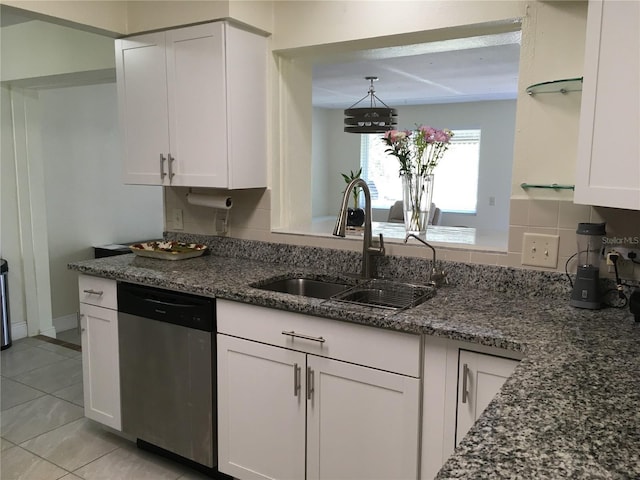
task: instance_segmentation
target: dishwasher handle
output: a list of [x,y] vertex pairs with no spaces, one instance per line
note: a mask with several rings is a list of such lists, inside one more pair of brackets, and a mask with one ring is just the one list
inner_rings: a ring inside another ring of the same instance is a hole
[[156,305],[160,305],[168,307],[183,308],[196,308],[199,306],[191,303],[180,303],[173,301],[165,301],[152,298],[142,298],[141,301],[150,303]]

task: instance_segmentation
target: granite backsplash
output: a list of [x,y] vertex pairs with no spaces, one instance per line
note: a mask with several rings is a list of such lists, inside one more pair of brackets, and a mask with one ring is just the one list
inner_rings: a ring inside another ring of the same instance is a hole
[[[282,265],[286,264],[299,269],[314,271],[350,273],[355,274],[359,273],[361,265],[361,253],[344,250],[237,239],[226,237],[166,232],[165,239],[208,245],[213,255],[235,258],[244,258]],[[567,276],[559,272],[545,271],[447,261],[438,261],[446,273],[449,283],[458,287],[488,290],[526,297],[538,297],[569,298],[571,287]],[[377,259],[379,276],[409,281],[427,281],[431,265],[430,257],[387,256]],[[602,287],[609,292],[615,290],[615,285],[610,279],[604,279]]]

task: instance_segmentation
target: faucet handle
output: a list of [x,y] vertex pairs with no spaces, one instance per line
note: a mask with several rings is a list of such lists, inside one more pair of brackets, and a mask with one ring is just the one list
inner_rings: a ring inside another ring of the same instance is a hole
[[379,235],[379,249],[380,255],[385,255],[385,249],[383,235],[381,232]]
[[433,268],[431,273],[430,276],[430,280],[434,283],[436,287],[442,285],[444,282],[444,284],[448,284],[449,282],[447,277],[447,273],[443,270],[439,271],[435,268]]

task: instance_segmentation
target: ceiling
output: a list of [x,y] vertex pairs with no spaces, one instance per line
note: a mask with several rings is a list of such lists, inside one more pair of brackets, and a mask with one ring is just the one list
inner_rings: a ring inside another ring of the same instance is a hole
[[[313,68],[313,105],[318,107],[343,109],[351,106],[367,94],[369,83],[364,77],[376,76],[380,79],[373,84],[378,98],[391,107],[406,105],[465,102],[516,98],[517,90],[521,35],[519,31],[500,34],[399,47],[394,47],[357,52],[340,61],[315,64]],[[368,99],[358,106],[370,106]]]

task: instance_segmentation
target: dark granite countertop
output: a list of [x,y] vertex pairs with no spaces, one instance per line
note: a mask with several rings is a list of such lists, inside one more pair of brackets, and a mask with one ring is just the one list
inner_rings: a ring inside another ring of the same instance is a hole
[[440,288],[435,297],[410,310],[391,315],[375,309],[346,305],[335,302],[265,291],[250,287],[252,283],[293,273],[311,274],[289,265],[266,263],[251,259],[208,256],[177,262],[122,256],[73,263],[68,267],[82,273],[342,320],[412,333],[432,335],[524,352],[525,358],[438,474],[437,479],[460,478],[551,478],[640,478],[640,328],[627,309],[580,310],[569,306],[566,299],[551,295],[528,296],[515,289],[505,292],[457,286]]

